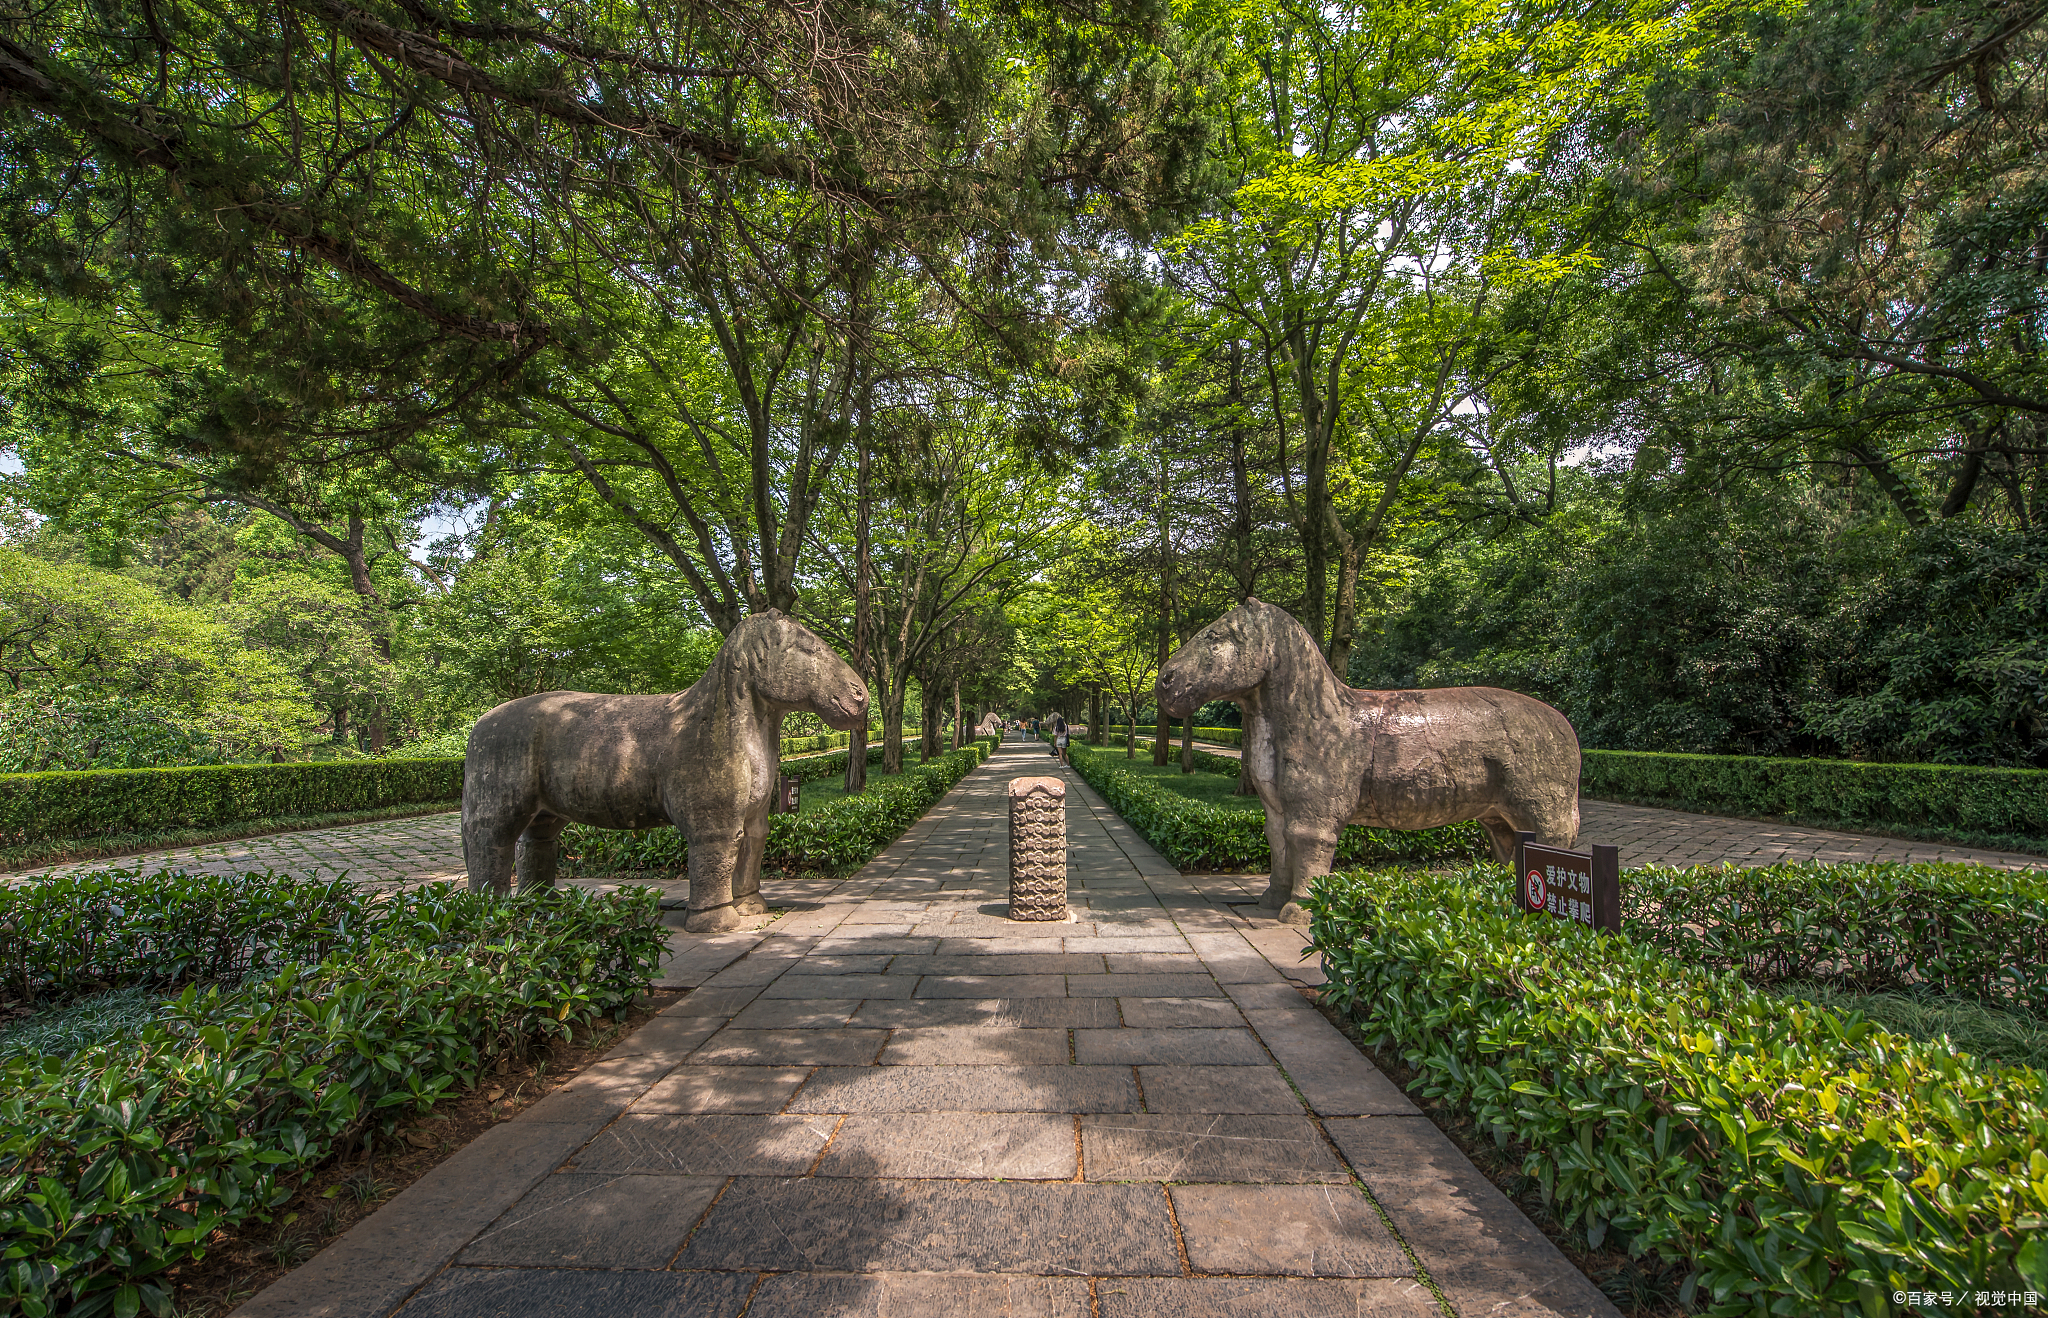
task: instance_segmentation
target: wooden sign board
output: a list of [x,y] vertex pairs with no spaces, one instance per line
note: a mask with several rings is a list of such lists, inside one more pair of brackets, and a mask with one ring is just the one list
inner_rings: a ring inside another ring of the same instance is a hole
[[1618,932],[1620,928],[1618,847],[1596,844],[1587,852],[1575,852],[1537,844],[1532,833],[1518,834],[1514,868],[1517,904],[1526,914],[1545,914],[1595,928]]
[[771,800],[770,814],[791,814],[800,813],[801,782],[795,777],[785,775],[779,777],[777,788]]

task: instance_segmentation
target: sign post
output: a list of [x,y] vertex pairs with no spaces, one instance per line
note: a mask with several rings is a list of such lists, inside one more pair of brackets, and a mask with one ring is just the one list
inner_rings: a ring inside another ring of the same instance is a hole
[[780,774],[775,792],[771,799],[770,814],[791,814],[800,813],[801,782],[796,777]]
[[1620,905],[1618,847],[1594,844],[1588,852],[1575,852],[1537,844],[1534,833],[1518,832],[1514,860],[1517,906],[1527,914],[1544,914],[1612,932],[1620,931]]

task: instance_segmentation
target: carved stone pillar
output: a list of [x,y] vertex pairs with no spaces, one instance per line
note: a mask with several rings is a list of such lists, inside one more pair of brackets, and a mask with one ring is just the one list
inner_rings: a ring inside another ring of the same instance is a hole
[[1066,850],[1064,826],[1064,781],[1054,777],[1018,777],[1009,782],[1010,824],[1010,918],[1025,921],[1063,920],[1067,917]]

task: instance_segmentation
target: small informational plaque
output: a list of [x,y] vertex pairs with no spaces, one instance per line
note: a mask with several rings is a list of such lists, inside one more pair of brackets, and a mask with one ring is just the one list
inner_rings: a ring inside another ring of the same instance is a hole
[[781,775],[778,780],[776,791],[771,801],[771,814],[791,814],[800,813],[801,782],[793,776]]
[[1519,834],[1515,862],[1518,906],[1527,914],[1543,914],[1596,928],[1619,932],[1620,910],[1618,848],[1607,845],[1595,845],[1583,853],[1536,844],[1533,834]]

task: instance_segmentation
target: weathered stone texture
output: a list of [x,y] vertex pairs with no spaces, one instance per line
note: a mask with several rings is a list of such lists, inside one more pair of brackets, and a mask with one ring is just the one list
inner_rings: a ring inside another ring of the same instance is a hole
[[1010,917],[1022,921],[1064,921],[1067,916],[1067,889],[1064,782],[1054,777],[1019,777],[1009,784],[1010,828]]

